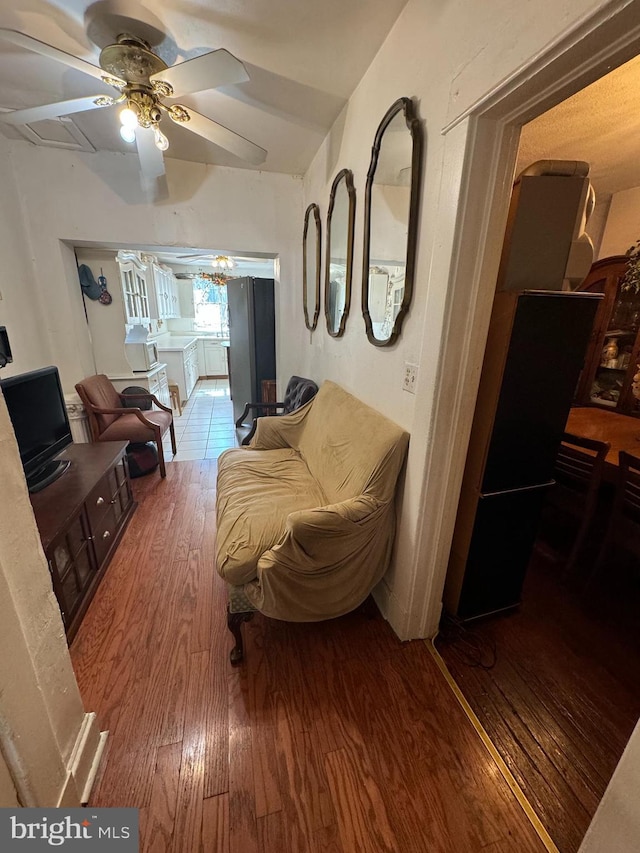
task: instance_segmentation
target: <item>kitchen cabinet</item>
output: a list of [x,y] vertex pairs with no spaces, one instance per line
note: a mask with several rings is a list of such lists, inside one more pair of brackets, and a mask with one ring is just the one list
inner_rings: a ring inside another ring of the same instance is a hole
[[180,309],[178,297],[177,284],[174,273],[171,269],[158,263],[154,256],[142,256],[148,264],[148,277],[152,288],[151,315],[152,319],[160,319],[164,320],[180,317]]
[[149,328],[151,319],[162,320],[180,317],[180,310],[176,278],[171,269],[158,263],[154,256],[142,254],[138,252],[121,250],[117,256],[127,324],[138,324]]
[[138,253],[121,251],[117,255],[117,259],[123,296],[126,324],[141,325],[149,328],[152,315],[152,307],[149,293],[148,272],[147,264],[142,259]]
[[195,337],[177,337],[158,345],[159,356],[166,364],[169,383],[178,385],[181,403],[188,400],[194,388],[200,373],[198,361],[198,354],[197,341]]
[[150,393],[155,395],[162,404],[171,407],[171,400],[169,390],[169,381],[167,369],[167,364],[161,363],[145,373],[131,373],[126,375],[122,374],[115,376],[109,374],[109,378],[118,392],[122,393],[124,389],[130,386],[137,386],[147,389]]
[[633,395],[633,377],[640,369],[640,294],[622,290],[621,283],[626,271],[628,258],[624,256],[614,256],[599,260],[592,267],[589,274],[579,289],[590,293],[605,293],[595,319],[588,351],[576,396],[576,403],[614,410],[619,413],[640,417],[640,400]]
[[200,369],[201,375],[208,377],[223,377],[228,375],[226,353],[221,340],[201,340],[198,342],[200,353]]
[[136,507],[131,489],[125,452],[128,442],[122,441],[71,445],[60,456],[72,462],[64,475],[42,491],[29,495],[68,639],[72,639]]

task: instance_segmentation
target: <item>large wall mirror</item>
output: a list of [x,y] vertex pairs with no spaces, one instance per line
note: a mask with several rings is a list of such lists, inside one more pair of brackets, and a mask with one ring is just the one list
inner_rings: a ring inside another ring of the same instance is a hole
[[388,346],[397,339],[410,304],[413,290],[422,153],[422,129],[415,115],[413,102],[408,98],[400,98],[389,109],[377,129],[366,183],[365,204],[362,309],[369,342],[377,346]]
[[343,168],[335,177],[331,190],[327,221],[327,238],[325,273],[325,315],[328,333],[336,338],[343,335],[350,307],[355,209],[355,191],[352,171]]
[[303,237],[303,300],[305,323],[306,327],[312,331],[316,328],[320,310],[321,253],[321,222],[318,204],[310,204],[305,213]]

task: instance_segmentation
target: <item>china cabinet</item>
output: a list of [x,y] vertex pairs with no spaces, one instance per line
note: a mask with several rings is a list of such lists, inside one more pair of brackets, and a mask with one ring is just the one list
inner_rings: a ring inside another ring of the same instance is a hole
[[627,256],[613,256],[597,261],[580,287],[581,291],[605,294],[596,316],[583,371],[578,385],[576,403],[610,409],[623,414],[640,416],[640,400],[635,397],[633,392],[634,376],[640,371],[640,294],[621,288],[628,261]]
[[150,327],[150,320],[164,320],[180,317],[180,310],[176,278],[171,269],[158,263],[154,255],[144,255],[138,252],[121,250],[117,255],[125,311],[126,323]]
[[149,326],[152,316],[152,309],[149,292],[149,287],[147,277],[147,264],[143,262],[138,253],[120,251],[117,256],[117,260],[119,268],[126,322],[127,324]]

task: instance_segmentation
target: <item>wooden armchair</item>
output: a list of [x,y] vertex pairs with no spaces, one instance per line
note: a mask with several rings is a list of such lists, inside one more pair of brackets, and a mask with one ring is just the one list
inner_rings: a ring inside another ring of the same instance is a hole
[[292,375],[287,385],[283,402],[268,402],[264,403],[248,402],[243,412],[235,424],[238,437],[242,437],[241,444],[248,445],[256,430],[256,417],[254,417],[250,428],[244,425],[251,411],[255,412],[257,416],[287,414],[292,412],[309,402],[317,394],[318,386],[312,380]]
[[[167,476],[162,443],[162,439],[166,432],[170,432],[172,451],[176,454],[176,445],[172,410],[164,405],[152,394],[123,395],[118,393],[106,375],[101,374],[89,377],[74,386],[87,412],[93,442],[124,440],[142,443],[152,441],[156,443],[161,477]],[[158,410],[142,410],[136,407],[125,406],[128,396],[135,397],[134,402],[149,401],[157,406]]]

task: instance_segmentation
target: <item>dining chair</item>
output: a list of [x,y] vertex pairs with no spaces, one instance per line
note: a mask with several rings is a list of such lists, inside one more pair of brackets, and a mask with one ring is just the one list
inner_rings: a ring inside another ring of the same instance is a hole
[[[124,440],[135,443],[155,442],[158,453],[158,460],[161,477],[166,477],[166,469],[162,441],[165,432],[170,431],[172,451],[175,456],[176,448],[172,409],[162,404],[153,394],[144,394],[138,391],[133,395],[119,394],[106,375],[102,374],[86,378],[74,386],[87,412],[93,442]],[[159,408],[142,410],[139,406],[154,404]]]
[[564,577],[571,575],[582,552],[584,544],[593,522],[598,505],[598,497],[604,469],[605,459],[610,447],[609,443],[565,432],[562,438],[556,457],[553,477],[556,485],[549,492],[544,514],[554,513],[556,523],[559,519],[564,523],[568,516],[577,520],[577,527],[562,572]]
[[589,588],[614,548],[621,547],[631,549],[640,543],[640,458],[625,451],[619,451],[619,461],[615,492],[608,526],[595,564],[588,581]]

